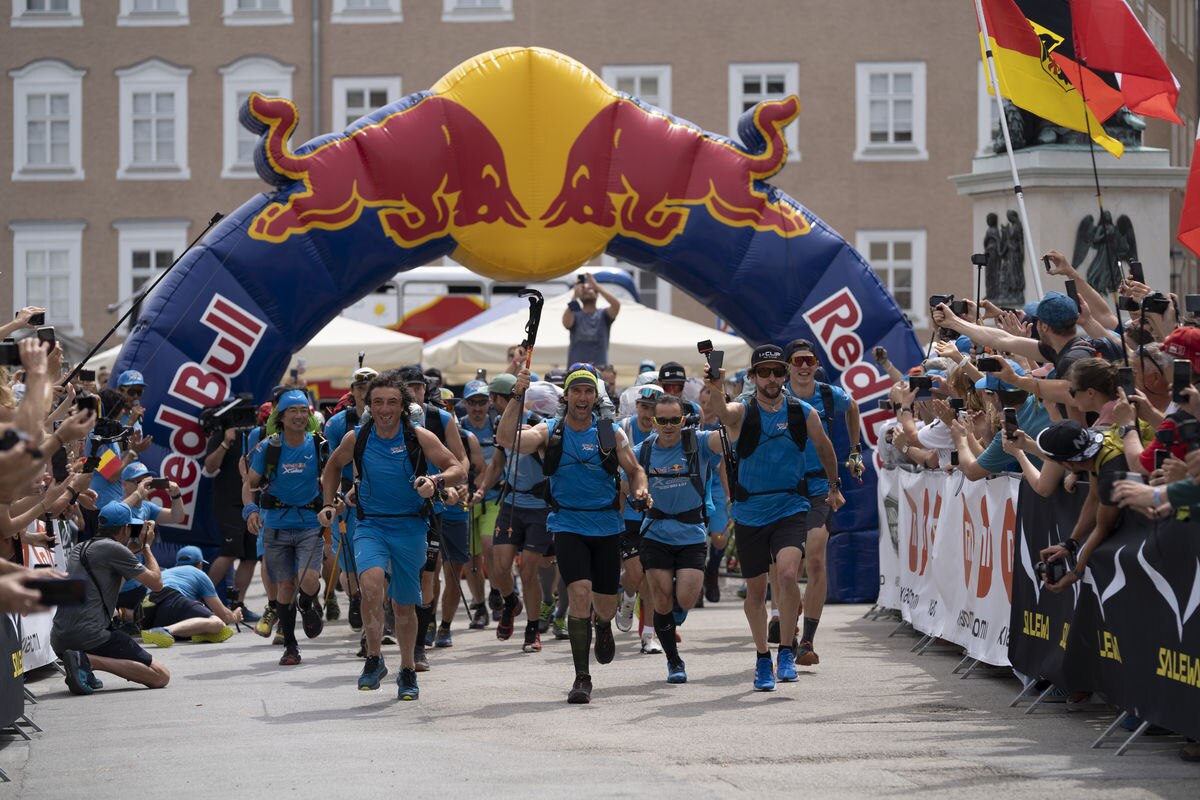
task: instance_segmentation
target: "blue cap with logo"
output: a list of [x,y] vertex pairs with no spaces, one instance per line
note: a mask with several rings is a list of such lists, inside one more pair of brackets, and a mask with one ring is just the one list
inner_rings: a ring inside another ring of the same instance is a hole
[[290,408],[297,407],[309,408],[309,403],[307,395],[303,392],[297,389],[293,389],[287,391],[280,395],[277,405],[279,412],[283,412]]
[[99,511],[98,522],[101,527],[118,527],[131,524],[133,518],[132,511],[124,502],[115,501],[107,504]]
[[180,548],[176,556],[176,566],[184,566],[191,565],[198,566],[205,563],[202,552],[198,546],[191,545]]
[[118,379],[118,388],[122,388],[130,386],[145,386],[145,381],[142,372],[130,369],[121,373]]
[[121,473],[121,481],[138,481],[143,477],[152,474],[145,464],[139,461],[135,461],[124,467]]
[[463,398],[464,400],[479,396],[488,396],[488,386],[484,381],[474,380],[464,386]]

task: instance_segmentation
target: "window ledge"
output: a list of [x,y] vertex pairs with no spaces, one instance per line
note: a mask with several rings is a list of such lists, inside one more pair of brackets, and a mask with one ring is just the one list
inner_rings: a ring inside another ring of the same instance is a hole
[[923,148],[912,146],[876,145],[857,150],[854,155],[854,160],[859,161],[916,161],[929,160],[928,151]]
[[469,9],[458,9],[443,11],[442,22],[502,22],[513,21],[515,17],[514,10],[505,8],[491,9],[482,9],[473,8]]
[[125,166],[118,170],[116,176],[118,180],[190,180],[190,169],[176,165],[170,166]]
[[27,12],[22,14],[11,16],[11,27],[83,27],[82,15],[58,12],[47,12],[37,13]]
[[260,179],[255,167],[251,164],[238,164],[223,168],[221,175],[222,178],[233,179]]
[[293,14],[273,11],[258,11],[248,12],[237,12],[223,16],[223,23],[228,26],[283,25],[291,25],[294,21]]
[[143,12],[134,12],[118,17],[116,23],[117,27],[149,27],[186,26],[190,24],[189,16],[172,11],[162,12]]
[[399,12],[371,9],[345,10],[331,14],[329,22],[337,24],[391,24],[403,22],[403,14]]
[[16,170],[12,173],[12,181],[84,181],[84,173],[82,169],[73,167],[52,167],[46,168],[26,167]]

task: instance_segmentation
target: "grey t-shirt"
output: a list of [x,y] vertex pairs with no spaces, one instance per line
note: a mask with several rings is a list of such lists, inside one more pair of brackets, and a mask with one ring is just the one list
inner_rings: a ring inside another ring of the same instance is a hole
[[598,309],[592,312],[575,311],[573,325],[569,332],[568,364],[584,362],[599,366],[608,362],[609,331],[612,321],[607,314],[605,309]]
[[[59,654],[65,650],[86,650],[100,646],[108,640],[108,630],[121,586],[128,580],[140,576],[146,569],[126,546],[110,538],[96,538],[73,547],[66,558],[69,577],[84,579],[86,587],[85,602],[79,606],[58,606],[51,629],[51,645]],[[84,566],[81,555],[86,561],[99,586],[93,582]]]

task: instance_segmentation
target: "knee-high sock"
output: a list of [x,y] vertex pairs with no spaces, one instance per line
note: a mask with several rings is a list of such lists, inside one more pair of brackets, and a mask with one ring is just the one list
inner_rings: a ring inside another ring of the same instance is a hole
[[567,621],[568,630],[571,646],[573,661],[577,675],[589,675],[589,662],[592,637],[590,621],[586,618],[581,618],[570,616]]
[[283,632],[285,645],[287,647],[297,647],[297,642],[295,634],[296,612],[296,605],[292,603],[278,605],[279,619],[279,628]]
[[428,627],[434,616],[433,605],[421,605],[416,607],[417,624],[415,650],[420,651],[424,649],[425,645],[425,638]]
[[654,612],[654,628],[664,653],[669,663],[679,661],[678,647],[675,638],[675,632],[676,624],[672,613],[663,614]]

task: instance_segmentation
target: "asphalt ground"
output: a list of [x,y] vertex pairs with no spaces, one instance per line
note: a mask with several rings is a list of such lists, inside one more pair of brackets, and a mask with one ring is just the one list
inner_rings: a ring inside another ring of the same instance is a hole
[[920,656],[909,653],[915,638],[905,633],[890,637],[896,622],[864,620],[865,606],[827,606],[816,641],[821,662],[768,694],[751,690],[754,656],[741,606],[727,580],[723,602],[693,612],[681,630],[689,683],[668,686],[663,655],[640,655],[637,633],[617,634],[617,658],[606,667],[593,664],[594,700],[585,707],[564,702],[573,677],[568,642],[546,638],[542,654],[521,653],[521,621],[509,642],[497,642],[493,628],[470,632],[459,613],[453,648],[429,651],[432,671],[419,675],[420,701],[399,703],[394,682],[400,661],[394,647],[384,654],[391,672],[379,692],[356,691],[358,638],[342,618],[313,641],[301,639],[302,665],[284,668],[276,664],[282,649],[246,630],[219,644],[178,643],[169,649],[151,649],[174,673],[169,687],[150,691],[101,672],[107,687],[88,697],[71,696],[60,674],[49,667],[29,676],[29,687],[41,702],[26,709],[43,730],[31,742],[5,737],[0,763],[13,782],[0,785],[1,798],[243,797],[248,789],[302,798],[376,797],[388,793],[448,789],[481,797],[771,797],[781,792],[800,797],[1190,798],[1200,797],[1200,765],[1180,760],[1178,739],[1148,738],[1121,757],[1088,747],[1116,714],[1100,703],[1040,708],[1030,715],[1008,706],[1021,687],[1009,672],[954,677],[958,654],[940,647]]

